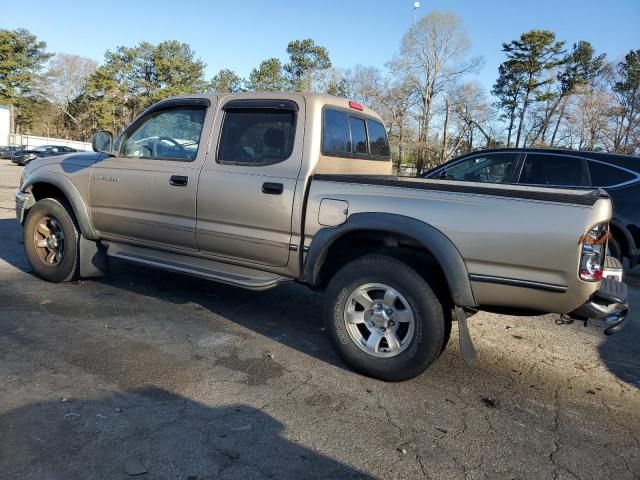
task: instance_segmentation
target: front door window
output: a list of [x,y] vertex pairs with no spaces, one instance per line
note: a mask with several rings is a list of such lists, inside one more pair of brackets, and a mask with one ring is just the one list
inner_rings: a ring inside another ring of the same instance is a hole
[[156,159],[192,161],[196,158],[205,116],[206,109],[202,107],[185,106],[181,107],[160,110],[152,113],[143,119],[139,125],[135,126],[131,132],[127,132],[120,151],[123,157],[138,157]]

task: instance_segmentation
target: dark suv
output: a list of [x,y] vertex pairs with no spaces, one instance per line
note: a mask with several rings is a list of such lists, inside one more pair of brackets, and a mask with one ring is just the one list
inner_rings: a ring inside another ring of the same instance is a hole
[[540,149],[519,149],[509,148],[475,152],[459,157],[422,174],[426,178],[492,183],[506,183],[555,187],[582,188],[600,187],[607,191],[613,200],[614,206],[613,219],[611,223],[612,238],[609,243],[610,253],[621,260],[624,256],[629,259],[631,266],[635,266],[640,260],[640,158],[616,154],[579,151]]

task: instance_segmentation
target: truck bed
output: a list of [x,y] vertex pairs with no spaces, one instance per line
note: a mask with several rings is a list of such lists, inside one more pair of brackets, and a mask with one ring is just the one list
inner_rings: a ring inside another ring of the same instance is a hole
[[443,180],[433,180],[420,178],[379,175],[318,174],[317,174],[313,180],[356,184],[360,184],[436,191],[516,198],[538,201],[552,202],[585,206],[593,206],[599,198],[608,198],[608,194],[604,190],[598,189],[562,189],[546,187],[537,187],[507,184],[474,184],[467,182],[463,182]]

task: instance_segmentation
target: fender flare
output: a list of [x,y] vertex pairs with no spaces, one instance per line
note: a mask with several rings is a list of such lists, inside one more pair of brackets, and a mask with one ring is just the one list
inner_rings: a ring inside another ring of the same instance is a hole
[[56,187],[63,193],[70,204],[76,217],[81,232],[84,237],[89,240],[97,240],[97,236],[90,219],[84,200],[73,182],[62,174],[51,172],[38,172],[36,171],[26,179],[25,184],[21,187],[21,191],[25,192],[30,191],[35,184],[42,183],[49,184]]
[[419,220],[402,215],[385,213],[357,213],[350,216],[344,224],[336,227],[330,227],[319,230],[313,238],[304,263],[304,281],[312,285],[317,285],[320,271],[326,259],[330,247],[340,238],[344,235],[355,231],[370,230],[402,235],[411,238],[431,253],[442,269],[446,279],[454,304],[461,307],[477,307],[474,297],[465,263],[455,245],[444,233],[432,226]]

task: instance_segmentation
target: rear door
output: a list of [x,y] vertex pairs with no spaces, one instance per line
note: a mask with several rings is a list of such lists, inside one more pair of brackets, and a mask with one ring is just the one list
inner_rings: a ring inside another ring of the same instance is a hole
[[216,146],[212,145],[211,152],[203,168],[199,183],[197,201],[198,208],[197,243],[202,252],[221,258],[273,266],[285,266],[289,261],[294,196],[302,159],[304,127],[304,102],[301,96],[293,94],[281,94],[277,98],[257,100],[233,99],[222,103],[214,131],[219,133]]
[[123,133],[116,147],[118,156],[104,159],[94,165],[90,180],[90,193],[91,215],[94,226],[104,238],[148,245],[193,250],[197,249],[195,234],[196,210],[196,194],[199,174],[206,155],[205,133],[212,120],[208,112],[209,100],[203,98],[171,100],[157,105],[148,110]]

